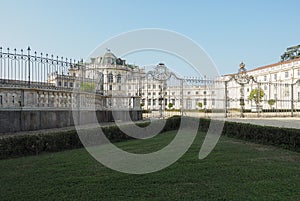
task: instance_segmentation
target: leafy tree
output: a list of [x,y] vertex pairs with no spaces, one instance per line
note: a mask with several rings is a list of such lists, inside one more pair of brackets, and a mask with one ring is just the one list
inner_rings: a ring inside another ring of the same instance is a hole
[[197,106],[200,108],[202,108],[202,106],[203,106],[201,102],[198,102]]
[[250,94],[248,98],[250,101],[254,101],[257,106],[258,106],[261,101],[262,101],[265,94],[263,90],[264,89],[258,88],[254,88],[256,89],[251,90]]
[[173,106],[173,103],[168,103],[168,107],[170,110]]
[[270,107],[271,109],[272,107],[275,103],[276,101],[274,99],[270,99],[269,101],[268,99],[268,103]]
[[82,84],[81,82],[80,90],[84,92],[94,92],[96,87],[95,83],[83,82]]

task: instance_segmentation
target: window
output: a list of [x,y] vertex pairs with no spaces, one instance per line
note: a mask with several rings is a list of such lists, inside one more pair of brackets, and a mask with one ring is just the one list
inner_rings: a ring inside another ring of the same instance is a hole
[[173,105],[174,107],[175,105],[175,99],[172,99],[171,101]]
[[73,73],[73,77],[76,77],[76,73]]
[[188,91],[187,94],[190,95],[190,91]]
[[175,94],[175,92],[172,92],[173,97]]
[[61,86],[62,84],[62,82],[60,80],[58,83],[58,86]]
[[156,99],[153,99],[153,106],[157,105],[156,104]]
[[70,82],[69,86],[72,88],[73,86],[73,82]]
[[216,99],[212,98],[212,103],[213,107],[215,104],[215,100]]
[[274,79],[276,82],[277,78],[277,74],[274,74]]
[[0,95],[0,105],[4,104],[3,103],[2,95]]
[[151,85],[148,85],[147,88],[150,89],[151,87]]
[[197,91],[194,93],[197,95],[200,93]]
[[64,87],[68,87],[68,82],[64,82]]
[[121,74],[118,74],[117,77],[117,83],[121,83]]
[[151,92],[148,92],[148,95],[151,95]]
[[277,94],[274,94],[274,99],[277,100]]
[[112,90],[112,85],[109,85],[109,90]]
[[285,78],[288,78],[289,76],[288,72],[285,72]]
[[203,93],[205,96],[207,92],[205,91]]
[[249,88],[247,88],[247,92],[249,92]]
[[156,89],[156,85],[153,85],[153,89]]
[[297,75],[300,76],[300,69],[297,69]]
[[156,95],[156,92],[153,92],[153,95]]
[[121,91],[121,86],[118,86],[118,90]]
[[151,99],[148,99],[148,105],[151,105]]
[[267,85],[264,85],[264,89],[265,91],[268,90],[268,89]]
[[204,105],[207,105],[207,99],[205,98],[203,99]]
[[[298,102],[300,102],[300,92],[298,92]],[[1,102],[1,104],[2,104],[2,103]]]
[[267,81],[267,76],[265,75],[264,77],[264,81]]
[[108,75],[108,82],[111,83],[113,82],[113,75],[114,74],[110,73]]

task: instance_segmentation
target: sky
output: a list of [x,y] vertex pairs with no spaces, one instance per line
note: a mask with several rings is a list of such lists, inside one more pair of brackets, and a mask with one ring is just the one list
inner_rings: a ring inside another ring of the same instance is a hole
[[[35,51],[76,59],[86,58],[95,48],[108,39],[122,33],[137,29],[152,28],[165,29],[180,33],[194,41],[206,51],[216,65],[221,74],[237,72],[239,63],[243,60],[247,69],[251,69],[280,61],[281,55],[287,47],[300,44],[300,29],[298,25],[300,1],[296,0],[285,1],[279,0],[252,1],[216,0],[207,1],[195,0],[184,1],[164,0],[101,0],[95,1],[87,0],[83,1],[53,0],[4,1],[0,0],[0,16],[1,20],[0,31],[0,46],[20,49],[29,46]],[[128,56],[127,60],[138,65],[147,65],[154,62],[159,63],[163,57],[147,58],[144,53],[136,56]],[[177,65],[171,62],[170,65]]]

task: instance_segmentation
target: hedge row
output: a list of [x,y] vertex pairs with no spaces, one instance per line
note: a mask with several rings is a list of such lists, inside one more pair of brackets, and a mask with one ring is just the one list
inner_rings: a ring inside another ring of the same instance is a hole
[[[225,122],[222,133],[222,135],[226,136],[256,143],[261,144],[277,146],[283,148],[298,152],[300,152],[300,129],[284,128],[279,128],[266,126],[262,126],[244,123],[230,122]],[[199,129],[204,132],[207,132],[210,123],[210,119],[200,119],[200,125]]]
[[[54,152],[71,149],[79,148],[83,147],[83,146],[75,130],[66,132],[43,134],[33,135],[24,135],[0,138],[0,159],[2,159],[39,154],[43,152]],[[103,127],[102,131],[111,142],[119,142],[128,140],[133,138],[125,134],[116,126],[111,126],[109,127]],[[174,117],[167,120],[162,132],[164,132],[177,129],[180,124],[180,117]],[[141,127],[145,127],[150,124],[147,122],[146,122],[136,124]],[[91,129],[89,130],[85,130],[86,133],[97,131],[96,129]]]
[[[0,159],[32,155],[36,155],[43,152],[55,152],[70,149],[79,148],[83,146],[75,130],[66,132],[34,135],[26,135],[3,138],[0,139]],[[300,130],[296,129],[279,128],[259,126],[255,125],[231,122],[225,122],[223,132],[222,134],[226,136],[263,144],[279,146],[280,147],[295,151],[300,152]],[[109,140],[113,142],[117,142],[131,139],[133,138],[125,134],[116,126],[109,127],[104,127],[103,131]],[[181,119],[178,115],[168,119],[162,132],[178,129]],[[199,130],[206,132],[210,124],[210,119],[200,119]],[[145,127],[150,123],[139,123],[139,127]]]

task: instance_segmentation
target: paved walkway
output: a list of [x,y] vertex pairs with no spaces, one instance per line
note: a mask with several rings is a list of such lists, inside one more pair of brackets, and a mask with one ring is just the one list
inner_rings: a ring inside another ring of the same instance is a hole
[[244,123],[248,123],[258,125],[267,126],[278,127],[287,128],[291,128],[300,129],[300,118],[298,117],[280,117],[282,118],[276,117],[278,118],[229,118],[225,121],[230,121]]
[[[280,117],[282,118],[276,117],[278,118],[227,118],[226,121],[233,122],[248,123],[257,125],[268,126],[276,127],[300,129],[300,118],[298,117],[293,117],[295,118],[289,117]],[[13,133],[2,133],[0,137],[8,137],[18,135],[32,135],[45,134],[63,132],[72,131],[76,130],[76,129],[73,125],[73,127],[58,128],[48,129],[33,131],[25,131]],[[82,126],[82,129],[99,127],[99,124],[92,124],[88,125]],[[101,124],[101,127],[111,126],[116,124],[113,122],[107,122]],[[128,124],[128,122],[123,122],[120,124]],[[141,122],[149,121],[150,120],[145,120],[143,121],[138,121]]]

